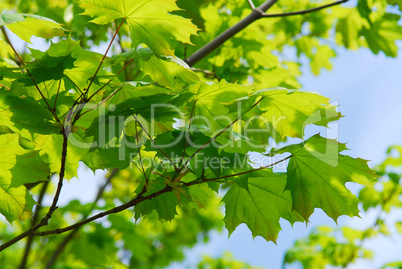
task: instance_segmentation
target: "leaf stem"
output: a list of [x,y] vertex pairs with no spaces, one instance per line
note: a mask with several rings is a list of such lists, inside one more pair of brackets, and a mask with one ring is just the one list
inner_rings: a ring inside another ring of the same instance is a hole
[[59,83],[55,99],[53,110],[56,111],[56,109],[57,101],[61,85],[61,80],[59,80]]
[[188,141],[190,133],[190,129],[193,115],[196,102],[198,101],[196,99],[193,104],[188,125],[188,129],[186,135],[185,143],[183,153],[179,163],[179,166],[180,168],[183,162],[187,146],[188,146]]
[[133,61],[133,59],[132,59],[126,63],[115,76],[115,77],[111,79],[103,85],[90,96],[87,100],[88,101],[89,101],[100,91],[104,88],[117,76]]
[[82,117],[82,116],[98,107],[104,103],[120,91],[122,87],[119,88],[108,96],[108,97],[103,100],[96,105],[91,108],[88,110],[82,113],[81,114],[78,118]]
[[64,74],[65,77],[72,83],[73,83],[76,88],[81,94],[82,96],[84,93],[78,86],[68,75]]
[[137,121],[135,121],[135,131],[137,143],[138,154],[140,162],[140,165],[142,170],[142,174],[144,175],[146,181],[146,185],[148,183],[149,179],[146,174],[144,168],[142,160],[141,151],[141,147],[140,147],[138,134],[137,127]]
[[110,42],[106,51],[104,54],[102,59],[90,82],[86,90],[88,92],[94,80],[102,65],[105,59],[107,54],[110,49],[113,42],[118,32],[125,21],[125,18],[123,18],[122,22],[120,24],[116,30],[116,31],[113,36],[111,41]]

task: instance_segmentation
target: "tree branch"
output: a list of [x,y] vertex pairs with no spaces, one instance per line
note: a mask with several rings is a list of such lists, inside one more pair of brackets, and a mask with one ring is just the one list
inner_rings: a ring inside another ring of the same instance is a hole
[[343,3],[350,1],[348,0],[340,0],[342,1],[338,1],[328,4],[314,8],[309,9],[300,11],[290,12],[275,14],[264,14],[261,16],[265,18],[270,17],[281,17],[297,15],[301,15],[314,12],[319,10],[327,8],[332,6],[339,5]]
[[203,47],[190,56],[185,61],[189,66],[193,66],[195,64],[214,50],[220,46],[229,39],[241,31],[253,22],[261,18],[264,12],[273,6],[278,0],[267,0],[261,5],[257,8],[253,9],[252,13],[233,26],[229,28]]
[[[116,207],[107,211],[102,212],[89,218],[64,228],[51,230],[42,232],[34,232],[33,234],[36,236],[45,236],[55,234],[60,234],[72,230],[76,229],[86,224],[108,215],[120,212],[124,210],[134,206],[144,201],[152,199],[164,193],[172,191],[174,189],[170,186],[167,186],[162,189],[158,191],[147,196],[142,196],[145,188],[143,190],[138,196],[126,203],[122,205]],[[212,181],[217,181],[221,179],[232,177],[249,173],[268,168],[280,163],[290,158],[293,155],[291,155],[279,161],[269,165],[251,170],[249,171],[243,172],[236,174],[225,176],[218,178],[208,179],[200,181],[196,180],[187,183],[183,183],[182,186],[187,187]]]
[[307,10],[277,14],[266,14],[265,12],[271,8],[278,0],[266,0],[263,4],[256,8],[251,0],[247,0],[249,4],[253,10],[252,13],[219,35],[214,39],[210,42],[201,48],[192,55],[184,60],[190,67],[195,65],[199,61],[205,57],[210,53],[219,47],[225,42],[232,37],[241,31],[249,25],[255,21],[261,18],[272,17],[282,17],[296,15],[300,15],[309,13],[313,12],[333,6],[341,4],[350,1],[348,0],[344,0],[338,1],[325,5]]
[[133,199],[128,202],[124,204],[111,209],[110,210],[99,213],[85,220],[79,222],[75,224],[68,226],[64,228],[51,230],[42,232],[34,232],[35,237],[36,236],[44,236],[54,234],[60,234],[77,228],[81,226],[91,222],[95,220],[111,214],[117,213],[134,206],[143,201],[152,199],[164,193],[168,192],[172,190],[172,188],[168,186],[166,186],[166,187],[157,192],[156,192],[144,197],[141,193]]
[[[52,268],[53,265],[59,256],[70,241],[74,238],[75,234],[79,231],[79,227],[78,227],[68,234],[58,246],[49,260],[45,268],[48,269]],[[82,220],[85,220],[93,210],[95,208],[105,189],[110,183],[113,177],[117,174],[118,170],[119,169],[112,169],[104,184],[100,187],[92,204],[92,206],[90,210],[83,216]]]
[[[45,181],[41,189],[38,199],[36,208],[33,217],[31,221],[31,227],[33,227],[36,223],[38,221],[39,215],[40,210],[42,206],[42,202],[48,186],[49,181]],[[30,234],[27,241],[24,252],[24,254],[19,267],[20,269],[24,269],[26,268],[26,264],[29,256],[33,241],[34,235]]]

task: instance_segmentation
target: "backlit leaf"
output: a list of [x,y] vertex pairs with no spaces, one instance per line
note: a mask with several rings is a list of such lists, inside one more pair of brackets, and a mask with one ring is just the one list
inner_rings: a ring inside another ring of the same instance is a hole
[[151,48],[156,55],[173,55],[174,47],[174,40],[190,44],[190,35],[196,34],[197,28],[190,20],[176,15],[169,14],[170,11],[178,10],[174,0],[166,0],[162,1],[150,0],[142,0],[136,1],[124,0],[120,0],[112,2],[105,0],[80,0],[80,6],[85,10],[84,14],[95,18],[91,21],[97,24],[106,24],[114,21],[118,19],[125,19],[129,25],[132,38],[133,46],[134,47],[141,43],[144,43]]

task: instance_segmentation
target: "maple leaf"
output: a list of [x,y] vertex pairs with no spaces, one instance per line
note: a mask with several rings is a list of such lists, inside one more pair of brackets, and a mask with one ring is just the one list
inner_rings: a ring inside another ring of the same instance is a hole
[[293,208],[297,211],[307,220],[313,212],[315,207],[323,209],[326,214],[336,221],[340,215],[357,216],[359,212],[357,205],[360,200],[345,187],[345,182],[355,182],[361,184],[367,184],[378,176],[367,165],[367,161],[359,158],[354,158],[339,154],[341,152],[347,149],[345,145],[334,140],[315,135],[303,143],[287,146],[278,150],[273,149],[271,152],[277,154],[288,152],[292,154],[287,170],[288,177],[287,182],[286,189],[290,190],[293,198]]
[[31,36],[34,36],[44,38],[51,38],[59,36],[65,36],[65,31],[60,24],[48,18],[36,15],[31,14],[11,13],[0,13],[0,26],[8,25],[6,27],[23,40],[30,43]]
[[40,159],[37,151],[31,151],[23,149],[19,144],[19,135],[15,133],[13,134],[8,134],[0,135],[0,213],[3,214],[10,223],[17,219],[25,220],[31,216],[32,208],[35,202],[29,192],[23,185],[29,183],[46,180],[50,173],[48,164],[44,162]]
[[[191,85],[188,91],[194,95],[189,100],[194,103],[189,104],[189,108],[194,104],[194,110],[193,115],[195,119],[192,122],[192,124],[205,124],[212,133],[217,132],[222,130],[234,121],[238,117],[238,113],[233,113],[228,105],[235,103],[241,98],[248,97],[251,92],[250,88],[235,84],[231,84],[223,80],[218,83],[210,85],[206,83],[199,83]],[[237,109],[236,105],[235,109]]]
[[304,129],[306,125],[311,124],[322,126],[327,126],[328,123],[332,121],[337,120],[341,117],[340,113],[336,112],[336,107],[329,104],[329,99],[316,93],[299,91],[292,91],[284,89],[274,90],[267,89],[256,92],[255,95],[264,97],[258,105],[259,110],[263,112],[259,116],[272,124],[274,129],[280,134],[282,138],[286,136],[302,138],[304,135]]
[[247,178],[242,178],[233,185],[226,194],[223,199],[225,203],[226,213],[224,220],[226,227],[231,234],[238,225],[245,223],[252,232],[253,236],[261,236],[268,241],[276,241],[279,231],[281,230],[279,222],[280,218],[284,218],[288,220],[292,223],[303,220],[297,212],[292,212],[292,199],[291,194],[287,189],[285,192],[286,179],[286,175],[282,174],[277,174],[267,171],[259,171],[259,177],[251,176]]
[[81,0],[80,5],[85,11],[81,15],[87,15],[95,18],[91,22],[98,24],[106,24],[114,21],[118,19],[125,19],[129,26],[131,33],[134,48],[139,44],[144,43],[151,48],[156,55],[173,55],[175,39],[183,43],[191,44],[190,40],[190,36],[196,34],[198,28],[190,22],[192,21],[176,15],[169,14],[169,12],[179,9],[173,0],[166,0],[162,1],[154,0],[141,0],[137,1],[123,0],[114,1],[102,0]]

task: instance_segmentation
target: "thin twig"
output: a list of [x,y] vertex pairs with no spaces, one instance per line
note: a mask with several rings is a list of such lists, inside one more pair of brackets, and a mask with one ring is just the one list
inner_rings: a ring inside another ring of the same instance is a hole
[[165,179],[170,179],[170,178],[166,176],[156,172],[157,171],[150,171],[153,173],[162,177],[167,178]]
[[[75,124],[82,115],[86,113],[81,114],[82,110],[82,109],[85,105],[88,102],[100,91],[108,85],[114,78],[111,79],[103,85],[90,96],[89,98],[85,99],[85,94],[80,96],[75,102],[73,107],[82,96],[84,100],[79,105],[76,111],[78,111],[75,115],[73,121],[72,119],[72,124]],[[123,67],[115,76],[117,76],[134,60],[132,59],[124,66]],[[87,94],[88,92],[88,88],[86,92]],[[96,108],[96,107],[97,106],[93,107]]]
[[[271,164],[261,167],[247,171],[242,172],[225,176],[208,179],[203,180],[202,182],[205,182],[216,181],[216,180],[228,178],[242,175],[254,172],[272,167],[287,160],[293,156],[291,155],[281,160]],[[187,187],[190,186],[197,184],[200,182],[199,179],[197,179],[193,181],[185,184]]]
[[253,9],[254,10],[256,8],[252,0],[247,0],[252,10]]
[[281,17],[297,15],[301,15],[314,12],[319,10],[327,8],[332,6],[339,5],[343,3],[350,1],[348,0],[340,0],[342,1],[338,1],[328,4],[314,8],[309,9],[300,11],[290,12],[275,14],[264,14],[261,16],[265,18],[270,17]]
[[11,89],[3,84],[0,83],[0,87],[3,87],[7,89],[7,90],[11,90]]
[[200,72],[206,75],[206,77],[212,77],[217,79],[220,80],[220,77],[214,72],[210,72],[212,71],[202,69],[196,68],[191,67],[190,69],[195,72]]

